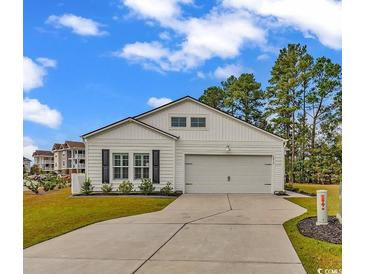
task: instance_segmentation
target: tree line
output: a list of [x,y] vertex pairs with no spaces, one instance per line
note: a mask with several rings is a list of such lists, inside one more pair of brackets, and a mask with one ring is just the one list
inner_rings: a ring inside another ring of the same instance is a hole
[[230,76],[218,86],[213,86],[206,89],[199,100],[213,107],[217,108],[258,127],[283,137],[287,140],[285,157],[286,163],[285,170],[287,182],[330,183],[337,183],[341,180],[342,162],[342,148],[341,144],[342,134],[341,128],[342,120],[342,101],[341,66],[330,59],[325,57],[314,58],[309,54],[305,45],[297,44],[290,44],[281,50],[271,70],[271,76],[265,89],[262,88],[262,84],[257,81],[253,73],[244,73],[237,77]]

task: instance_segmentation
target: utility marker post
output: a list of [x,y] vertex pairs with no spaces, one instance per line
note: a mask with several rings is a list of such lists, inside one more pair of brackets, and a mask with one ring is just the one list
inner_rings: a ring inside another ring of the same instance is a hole
[[327,203],[327,190],[317,190],[317,220],[316,225],[327,225],[328,223]]

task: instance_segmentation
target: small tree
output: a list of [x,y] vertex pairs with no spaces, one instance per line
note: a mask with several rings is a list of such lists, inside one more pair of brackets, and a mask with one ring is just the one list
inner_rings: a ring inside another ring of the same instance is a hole
[[86,194],[84,195],[88,195],[92,193],[94,188],[94,186],[92,186],[91,180],[90,178],[86,178],[81,187],[81,193]]
[[160,190],[161,194],[166,195],[172,194],[171,193],[173,189],[172,186],[170,182],[166,182],[168,183],[163,187]]
[[133,191],[133,187],[134,187],[132,183],[131,182],[127,180],[128,181],[123,181],[118,187],[117,191],[122,193],[127,194]]
[[104,183],[102,187],[101,188],[102,192],[105,193],[110,193],[112,190],[112,185],[110,184]]
[[138,186],[141,191],[143,194],[147,195],[151,193],[155,190],[155,186],[154,188],[153,184],[150,179],[145,178],[144,177],[141,181],[140,185]]
[[41,170],[39,166],[35,164],[31,167],[30,172],[30,174],[33,175],[37,175],[41,173]]

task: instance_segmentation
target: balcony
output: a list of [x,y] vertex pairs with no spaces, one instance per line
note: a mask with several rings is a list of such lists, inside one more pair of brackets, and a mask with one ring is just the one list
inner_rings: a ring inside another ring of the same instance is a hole
[[75,154],[73,157],[73,159],[85,159],[85,154]]
[[78,164],[73,164],[72,168],[75,169],[85,169],[85,164],[84,163],[80,163]]

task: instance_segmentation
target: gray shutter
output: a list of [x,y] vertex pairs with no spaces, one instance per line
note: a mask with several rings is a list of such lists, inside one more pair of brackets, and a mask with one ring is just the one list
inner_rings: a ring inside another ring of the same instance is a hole
[[160,182],[160,150],[153,150],[152,153],[152,179],[153,183],[159,184]]
[[109,150],[107,149],[102,149],[102,183],[110,183],[109,172]]

